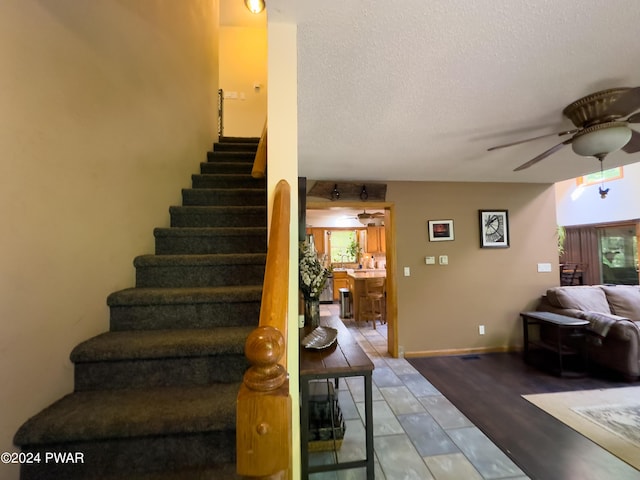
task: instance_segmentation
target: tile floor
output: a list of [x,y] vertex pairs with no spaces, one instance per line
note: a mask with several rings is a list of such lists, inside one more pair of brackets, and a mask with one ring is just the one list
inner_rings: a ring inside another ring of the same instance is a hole
[[[394,359],[386,352],[387,340],[387,325],[378,325],[375,331],[369,321],[358,326],[351,320],[345,319],[344,323],[375,365],[373,376],[373,398],[375,473],[376,480],[490,480],[498,479],[521,480],[528,478],[515,464],[404,359]],[[340,380],[338,391],[338,401],[346,426],[345,437],[336,457],[339,462],[364,459],[364,425],[361,419],[364,414],[364,382],[360,376]],[[364,468],[311,474],[312,480],[353,480],[366,478]],[[310,454],[310,463],[314,465],[336,463],[334,452],[315,452]],[[339,315],[339,304],[321,304],[321,316]]]

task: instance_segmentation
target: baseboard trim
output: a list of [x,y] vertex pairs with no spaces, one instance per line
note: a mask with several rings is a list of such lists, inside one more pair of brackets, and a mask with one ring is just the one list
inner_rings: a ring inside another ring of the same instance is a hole
[[521,346],[503,346],[501,347],[484,347],[472,348],[454,349],[434,350],[410,352],[405,352],[405,358],[431,357],[438,356],[450,356],[474,354],[496,353],[517,352],[523,351]]

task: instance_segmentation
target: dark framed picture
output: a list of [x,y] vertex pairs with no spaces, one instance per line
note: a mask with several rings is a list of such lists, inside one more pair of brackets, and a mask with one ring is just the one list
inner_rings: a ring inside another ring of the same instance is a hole
[[454,240],[454,233],[453,220],[429,220],[428,223],[429,241],[450,241]]
[[479,210],[480,238],[480,244],[481,248],[509,248],[509,242],[508,210]]

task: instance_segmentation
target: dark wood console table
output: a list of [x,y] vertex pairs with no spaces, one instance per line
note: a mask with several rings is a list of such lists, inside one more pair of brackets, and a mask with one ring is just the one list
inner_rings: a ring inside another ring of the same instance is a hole
[[[373,363],[351,335],[346,327],[338,317],[321,317],[321,325],[338,329],[338,341],[329,347],[319,350],[310,349],[300,346],[300,368],[299,372],[301,396],[301,469],[302,479],[307,479],[310,473],[366,467],[366,480],[374,480],[373,418],[372,409],[372,374],[374,367]],[[309,435],[309,385],[312,380],[323,379],[334,379],[358,376],[364,377],[365,406],[365,432],[366,458],[362,460],[326,465],[309,466],[309,453],[308,449]],[[313,327],[306,327],[300,330],[300,340],[312,331]]]
[[[530,363],[530,346],[555,353],[557,362],[556,368],[559,376],[584,376],[587,372],[587,347],[586,342],[588,321],[544,311],[537,311],[533,312],[520,312],[523,323],[524,349],[524,359],[526,363]],[[567,370],[565,360],[570,357],[579,360],[577,368]],[[532,340],[530,329],[534,324],[540,328],[539,337]],[[546,329],[548,334],[543,336],[542,329]]]

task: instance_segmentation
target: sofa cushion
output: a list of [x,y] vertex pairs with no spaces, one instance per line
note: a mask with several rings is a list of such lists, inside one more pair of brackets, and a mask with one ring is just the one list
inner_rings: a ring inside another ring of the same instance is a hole
[[613,313],[610,308],[603,290],[596,286],[566,286],[564,287],[557,287],[547,290],[547,300],[555,307],[580,310],[606,314]]
[[604,291],[612,313],[627,318],[640,321],[640,286],[618,285],[616,286],[603,286],[599,287]]

